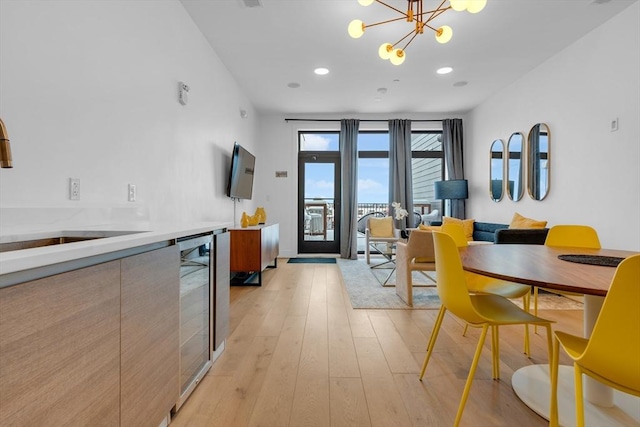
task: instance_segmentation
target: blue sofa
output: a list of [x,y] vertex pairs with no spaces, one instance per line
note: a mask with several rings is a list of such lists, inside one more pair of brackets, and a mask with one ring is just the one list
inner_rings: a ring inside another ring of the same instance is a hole
[[[509,229],[508,224],[502,224],[476,221],[474,222],[473,241],[486,241],[499,244],[544,244],[548,232],[548,228],[538,229]],[[431,222],[431,225],[441,225],[441,222]]]

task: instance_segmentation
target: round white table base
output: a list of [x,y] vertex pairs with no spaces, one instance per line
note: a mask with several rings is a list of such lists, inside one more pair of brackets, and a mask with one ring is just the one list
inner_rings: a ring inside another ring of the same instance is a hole
[[[541,365],[537,364],[524,367],[514,372],[511,380],[513,389],[517,396],[529,407],[538,414],[548,420],[550,403],[550,382],[549,365]],[[585,399],[584,403],[585,421],[586,427],[640,426],[640,398],[614,390],[613,407],[603,407],[593,404]],[[573,367],[561,365],[559,371],[558,398],[559,422],[561,426],[576,426],[575,409],[575,395]]]

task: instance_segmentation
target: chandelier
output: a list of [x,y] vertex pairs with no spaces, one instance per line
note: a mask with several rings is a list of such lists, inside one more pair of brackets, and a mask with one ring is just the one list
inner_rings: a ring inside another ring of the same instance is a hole
[[[348,27],[348,34],[354,38],[360,38],[367,28],[392,22],[403,20],[410,23],[415,23],[412,30],[394,44],[384,43],[379,47],[378,54],[383,59],[388,60],[395,65],[399,65],[403,63],[406,57],[405,50],[417,35],[424,33],[425,27],[434,31],[436,40],[440,43],[446,43],[452,38],[453,32],[451,27],[444,25],[436,28],[430,24],[433,20],[449,10],[460,12],[466,10],[471,13],[477,13],[485,7],[487,0],[436,0],[441,2],[437,8],[432,10],[424,10],[424,0],[407,0],[407,11],[404,12],[380,0],[358,0],[359,5],[370,6],[374,1],[400,14],[400,17],[367,25],[358,19],[351,21]],[[408,42],[401,48],[397,47],[400,43],[409,38]]]

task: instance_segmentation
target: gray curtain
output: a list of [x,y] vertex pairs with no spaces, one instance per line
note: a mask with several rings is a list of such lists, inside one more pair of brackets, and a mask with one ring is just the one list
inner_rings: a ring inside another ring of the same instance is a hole
[[346,259],[357,259],[357,141],[359,129],[359,120],[355,119],[342,119],[339,140],[341,160],[341,184],[340,207],[341,220],[340,225],[340,257]]
[[[464,179],[463,150],[463,124],[462,119],[444,119],[442,124],[443,130],[443,148],[448,176],[448,180],[459,179]],[[465,200],[450,200],[451,211],[450,216],[457,218],[464,219],[466,215]]]
[[389,123],[390,151],[389,152],[389,203],[390,215],[394,214],[391,202],[399,202],[403,208],[407,210],[409,214],[403,223],[396,221],[396,226],[401,229],[405,229],[406,226],[412,228],[416,226],[413,211],[413,204],[411,146],[411,120],[391,119]]

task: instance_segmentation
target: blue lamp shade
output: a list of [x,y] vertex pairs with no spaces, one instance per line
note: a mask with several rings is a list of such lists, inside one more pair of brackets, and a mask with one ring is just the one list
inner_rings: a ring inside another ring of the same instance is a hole
[[467,180],[449,180],[447,181],[438,181],[434,183],[435,200],[436,199],[444,200],[449,199],[468,199],[468,184]]
[[491,180],[491,189],[492,199],[497,201],[503,198],[503,180]]

